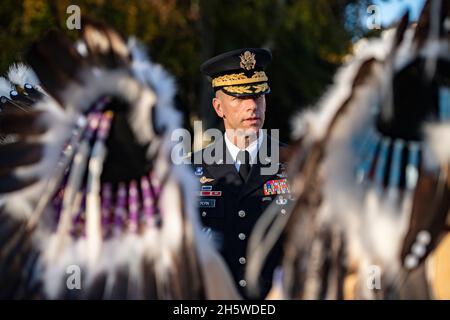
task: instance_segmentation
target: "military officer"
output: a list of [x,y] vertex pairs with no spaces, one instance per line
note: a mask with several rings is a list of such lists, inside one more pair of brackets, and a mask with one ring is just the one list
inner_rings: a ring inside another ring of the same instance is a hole
[[246,290],[245,268],[247,261],[246,249],[249,237],[258,219],[269,205],[274,202],[278,205],[280,214],[285,214],[290,195],[286,173],[286,165],[279,160],[280,142],[267,134],[262,128],[264,121],[266,105],[265,96],[270,90],[264,69],[271,60],[271,53],[267,50],[256,48],[244,48],[225,53],[210,59],[201,65],[201,71],[210,78],[215,94],[212,104],[216,113],[224,122],[225,132],[221,138],[192,156],[194,171],[201,185],[199,197],[199,208],[205,231],[221,253],[231,272],[237,286],[244,298],[264,299],[271,287],[273,271],[280,261],[282,252],[280,241],[270,254],[264,267],[260,281],[260,293],[256,296],[249,296]]

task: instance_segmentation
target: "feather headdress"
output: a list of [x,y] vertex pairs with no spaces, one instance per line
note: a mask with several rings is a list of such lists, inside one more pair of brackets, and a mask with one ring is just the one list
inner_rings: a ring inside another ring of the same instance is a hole
[[[39,296],[44,298],[149,299],[237,298],[236,290],[228,284],[233,282],[219,257],[202,237],[193,199],[196,182],[188,168],[174,166],[170,159],[172,143],[170,137],[172,130],[178,127],[181,118],[173,106],[175,87],[173,78],[161,67],[151,62],[140,45],[133,39],[127,44],[117,32],[105,25],[87,20],[83,25],[81,40],[74,44],[59,32],[50,32],[30,48],[28,60],[47,95],[33,105],[34,115],[27,128],[18,129],[20,147],[7,153],[8,164],[2,168],[1,184],[3,196],[2,218],[8,222],[20,219],[20,225],[13,230],[13,236],[0,246],[0,281],[9,285],[0,287],[2,297],[20,297]],[[30,76],[20,71],[13,81],[31,81]],[[221,276],[212,278],[205,268],[215,268]],[[18,271],[15,284],[5,276]],[[71,271],[81,273],[79,279],[66,276]],[[226,290],[216,291],[222,284]],[[24,120],[22,113],[16,121]]]
[[[381,38],[362,42],[357,45],[354,57],[338,71],[334,84],[315,109],[304,112],[294,123],[299,145],[290,165],[296,202],[292,205],[290,215],[271,218],[275,221],[268,233],[259,232],[261,238],[251,239],[248,276],[255,280],[265,254],[259,254],[257,244],[284,231],[287,235],[283,267],[286,297],[315,299],[324,298],[335,299],[344,298],[348,275],[358,279],[352,287],[352,295],[361,298],[398,298],[417,293],[421,297],[427,297],[427,290],[419,289],[412,272],[424,267],[422,263],[437,244],[445,229],[450,195],[446,181],[448,162],[446,147],[433,141],[445,139],[445,129],[448,124],[448,67],[450,51],[448,23],[450,0],[427,1],[417,26],[409,26],[409,15],[405,15],[395,30],[385,32]],[[381,286],[367,284],[374,271],[379,275]],[[261,223],[262,231],[269,225]],[[407,290],[415,286],[416,290]]]

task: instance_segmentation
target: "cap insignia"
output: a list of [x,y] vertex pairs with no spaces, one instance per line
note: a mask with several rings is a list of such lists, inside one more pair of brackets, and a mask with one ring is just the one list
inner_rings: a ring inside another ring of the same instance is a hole
[[243,55],[240,56],[241,61],[240,62],[240,67],[244,69],[249,70],[254,69],[254,68],[256,64],[255,54],[254,54],[249,51],[245,51]]

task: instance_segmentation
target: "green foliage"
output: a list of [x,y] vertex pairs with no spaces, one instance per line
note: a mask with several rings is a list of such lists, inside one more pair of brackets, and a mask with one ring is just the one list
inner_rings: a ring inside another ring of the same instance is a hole
[[22,61],[27,49],[34,40],[40,37],[50,28],[59,28],[74,39],[78,36],[76,31],[67,30],[65,26],[67,17],[66,8],[73,3],[79,5],[82,14],[111,24],[124,35],[135,35],[147,45],[153,60],[162,64],[177,77],[179,90],[179,102],[186,112],[187,120],[194,114],[206,121],[208,127],[221,125],[215,116],[211,104],[212,91],[207,81],[199,72],[200,63],[212,56],[238,47],[265,47],[271,49],[274,59],[267,71],[272,91],[268,98],[268,106],[266,128],[282,128],[281,134],[285,141],[289,137],[288,123],[293,113],[312,103],[320,96],[342,58],[348,51],[352,38],[359,30],[346,30],[344,26],[346,22],[345,9],[347,5],[361,3],[356,0],[159,0],[84,0],[80,1],[2,0],[0,19],[2,26],[0,33],[0,72],[4,73],[12,62]]

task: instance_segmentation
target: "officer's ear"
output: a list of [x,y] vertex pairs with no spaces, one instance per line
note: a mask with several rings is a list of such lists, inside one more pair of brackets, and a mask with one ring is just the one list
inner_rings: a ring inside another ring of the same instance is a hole
[[225,116],[225,115],[222,108],[222,103],[219,97],[216,95],[217,96],[213,98],[212,103],[215,110],[217,114],[220,118],[224,118]]

